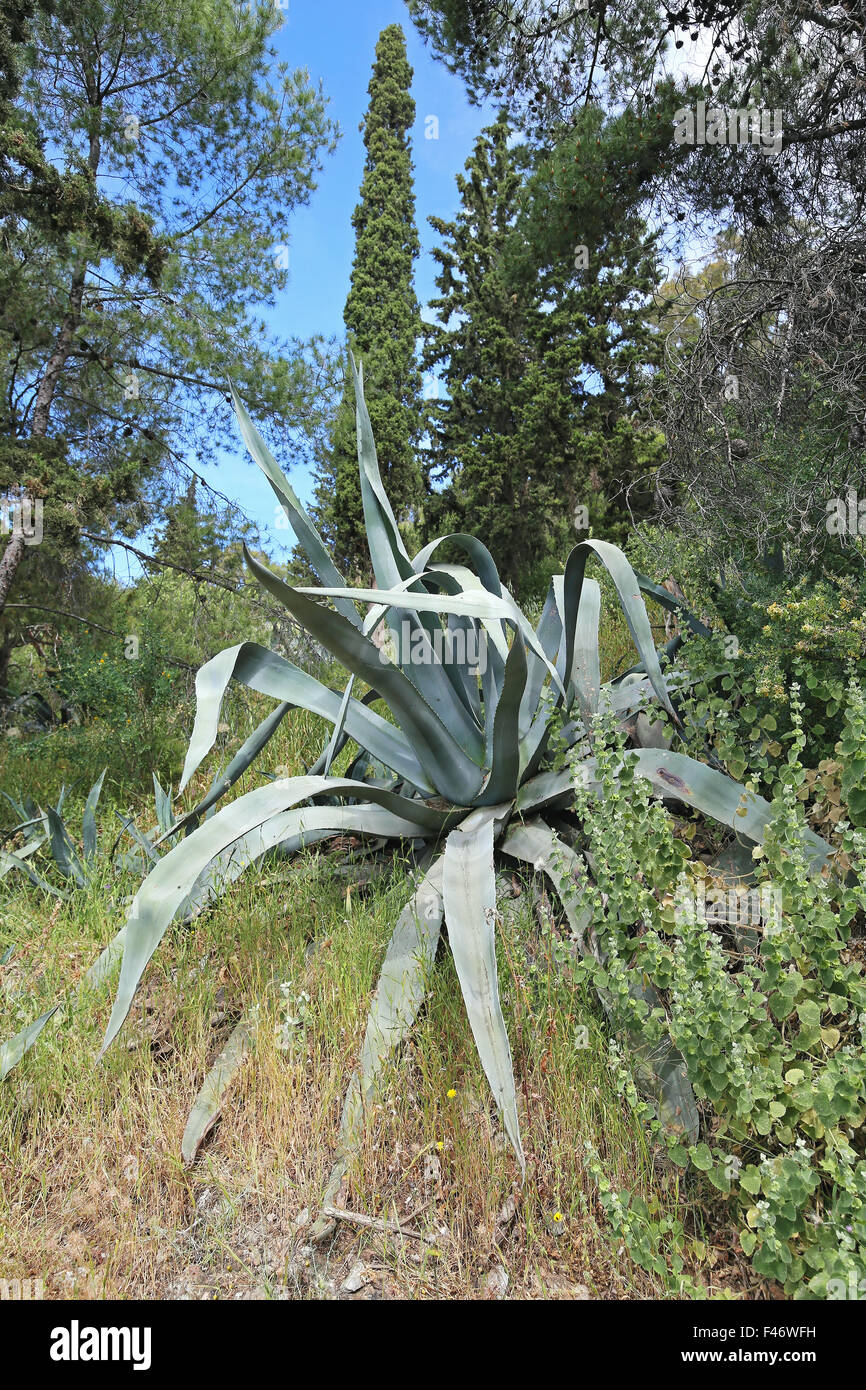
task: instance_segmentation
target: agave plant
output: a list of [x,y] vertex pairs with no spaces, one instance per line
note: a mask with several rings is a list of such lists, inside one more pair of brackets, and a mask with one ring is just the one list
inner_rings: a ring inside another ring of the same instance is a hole
[[[603,953],[603,943],[586,944],[579,897],[591,869],[550,823],[573,800],[573,760],[580,757],[583,785],[596,786],[589,734],[600,711],[610,711],[633,732],[636,714],[650,705],[681,727],[675,704],[676,678],[664,675],[642,595],[647,593],[698,632],[707,630],[665,590],[636,574],[619,548],[600,540],[584,540],[571,551],[563,575],[555,577],[535,628],[501,582],[493,558],[481,541],[465,533],[438,538],[411,558],[382,484],[361,376],[353,361],[360,482],[375,588],[347,586],[284,474],[234,393],[235,407],[245,445],[271,484],[321,587],[292,587],[246,551],[246,563],[257,579],[350,674],[343,692],[333,690],[280,655],[244,641],[209,660],[197,673],[196,716],[179,791],[183,791],[215,743],[223,698],[231,680],[279,701],[194,808],[168,826],[163,838],[183,836],[154,866],[136,895],[120,936],[101,958],[104,964],[122,949],[122,968],[102,1050],[118,1036],[148,961],[172,920],[194,899],[206,901],[269,851],[292,853],[344,833],[423,845],[425,856],[420,878],[391,932],[361,1051],[344,1105],[340,1148],[329,1195],[359,1134],[364,1104],[387,1057],[405,1035],[419,1010],[444,925],[477,1050],[517,1160],[524,1163],[509,1042],[499,997],[496,957],[496,853],[526,862],[553,882],[581,948]],[[667,748],[637,748],[635,770],[660,796],[676,799],[760,843],[771,807],[714,768]],[[315,711],[334,726],[318,763],[304,776],[273,780],[215,811],[216,805],[257,756],[292,706]],[[600,585],[584,573],[591,557],[603,564],[613,583],[639,659],[626,678],[602,685],[599,654]],[[669,1043],[640,1058],[640,1071],[667,1122],[696,1138],[699,1118],[682,1062]],[[233,1066],[249,1043],[249,1020],[235,1034],[199,1097],[184,1139],[184,1156],[192,1158]],[[331,776],[331,763],[349,740],[358,748],[345,776]],[[830,853],[827,844],[811,835],[808,849],[816,866]],[[402,635],[390,650],[373,640],[381,625]],[[13,1043],[16,1062],[33,1040],[33,1025]],[[445,542],[466,564],[436,561]],[[389,721],[371,706],[383,700],[393,719]],[[369,688],[361,699],[352,694],[357,679]],[[679,637],[660,656],[673,657]]]

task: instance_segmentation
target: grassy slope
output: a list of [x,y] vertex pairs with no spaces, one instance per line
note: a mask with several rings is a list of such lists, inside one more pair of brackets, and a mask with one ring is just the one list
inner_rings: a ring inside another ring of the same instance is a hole
[[[125,1030],[100,1066],[94,1063],[110,1003],[105,993],[73,1017],[60,1015],[0,1092],[0,1277],[44,1277],[47,1297],[74,1291],[96,1297],[319,1297],[337,1294],[354,1263],[363,1262],[361,1297],[472,1297],[489,1295],[488,1275],[503,1265],[509,1277],[508,1296],[676,1297],[676,1281],[645,1274],[611,1233],[583,1158],[586,1140],[598,1150],[608,1181],[643,1196],[651,1209],[686,1221],[686,1266],[711,1290],[725,1286],[747,1293],[723,1253],[730,1240],[722,1226],[706,1246],[694,1192],[685,1195],[678,1172],[662,1166],[615,1089],[598,1009],[555,971],[525,885],[505,915],[500,945],[501,990],[513,1048],[529,1167],[523,1190],[496,1120],[470,1035],[448,951],[439,956],[430,999],[369,1117],[368,1140],[344,1192],[345,1207],[424,1231],[427,1242],[362,1231],[342,1222],[330,1243],[311,1249],[306,1240],[330,1166],[344,1088],[358,1054],[368,1004],[391,925],[408,894],[406,867],[399,864],[349,895],[330,855],[272,864],[250,872],[218,906],[189,929],[172,928],[150,966]],[[9,875],[0,885],[0,956],[10,944],[15,950],[0,974],[0,1039],[40,1012],[83,972],[123,920],[122,900],[137,884],[111,878],[61,904]],[[222,1119],[188,1172],[179,1161],[180,1140],[193,1097],[241,1012],[255,1000],[264,1001],[253,1052],[231,1089]],[[321,748],[322,722],[295,711],[268,747],[263,769],[298,774]],[[142,771],[124,763],[105,789],[126,810]],[[50,755],[31,763],[30,793],[44,800],[56,779]],[[236,736],[246,734],[250,711],[233,719]],[[101,807],[100,827],[111,838],[109,806]],[[588,1026],[589,1047],[575,1045],[578,1026]],[[613,635],[608,657],[620,660],[621,635]],[[150,824],[147,804],[139,802],[140,824]]]

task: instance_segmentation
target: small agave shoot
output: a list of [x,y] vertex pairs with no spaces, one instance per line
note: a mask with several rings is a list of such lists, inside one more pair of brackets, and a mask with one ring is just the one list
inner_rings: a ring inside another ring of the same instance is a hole
[[[180,792],[215,744],[222,700],[231,679],[279,701],[197,806],[173,823],[161,839],[183,836],[153,867],[136,895],[114,950],[122,950],[121,974],[102,1050],[121,1030],[146,965],[176,914],[209,900],[271,849],[290,853],[344,833],[425,843],[421,877],[393,928],[368,1019],[359,1065],[345,1099],[339,1151],[323,1205],[328,1206],[360,1135],[364,1107],[380,1069],[416,1018],[444,925],[479,1057],[521,1169],[524,1163],[510,1048],[499,997],[495,947],[497,853],[522,861],[551,879],[579,945],[602,958],[604,943],[585,941],[580,895],[591,868],[545,819],[553,811],[559,826],[573,801],[576,758],[584,785],[599,790],[589,735],[599,714],[627,723],[654,700],[681,727],[671,696],[676,681],[663,675],[641,591],[649,593],[695,631],[707,630],[668,593],[635,573],[620,549],[601,540],[584,540],[571,551],[563,574],[554,579],[535,629],[500,581],[493,558],[483,543],[466,533],[441,537],[410,558],[381,481],[360,369],[353,364],[360,477],[375,589],[348,587],[236,393],[234,402],[244,441],[281,503],[322,587],[291,587],[246,551],[245,561],[258,580],[350,674],[342,695],[255,642],[241,642],[206,662],[196,677],[197,710]],[[718,770],[668,748],[642,747],[629,756],[657,794],[686,804],[760,844],[771,808]],[[334,725],[328,745],[310,774],[269,782],[216,811],[216,804],[247,769],[292,706],[314,711]],[[666,1122],[695,1140],[699,1117],[682,1060],[668,1043],[639,1058],[638,1073]],[[584,570],[592,556],[605,567],[616,589],[640,661],[627,677],[601,685],[599,651],[600,587]],[[249,1018],[233,1036],[197,1099],[182,1145],[188,1162],[218,1110],[221,1093],[250,1040]],[[359,749],[345,777],[329,776],[331,763],[349,739]],[[372,634],[381,623],[404,636],[384,661]],[[830,847],[809,832],[808,850],[816,867],[830,854]],[[40,1020],[12,1042],[16,1062],[34,1039]],[[445,543],[468,563],[438,563],[435,556]],[[377,696],[388,705],[394,724],[369,707]],[[352,694],[356,678],[371,688],[362,700]]]

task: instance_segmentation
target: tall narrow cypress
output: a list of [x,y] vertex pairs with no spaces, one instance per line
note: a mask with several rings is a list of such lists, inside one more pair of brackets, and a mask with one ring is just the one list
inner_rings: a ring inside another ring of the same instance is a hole
[[[413,283],[413,266],[419,252],[410,135],[416,107],[409,90],[413,73],[407,58],[403,30],[396,23],[385,28],[379,37],[369,88],[369,103],[363,127],[366,157],[359,201],[352,217],[356,243],[350,289],[344,313],[348,347],[363,361],[365,390],[384,483],[399,522],[411,521],[421,490],[421,475],[415,452],[421,430],[421,381],[415,346],[421,332],[421,318]],[[348,575],[363,576],[369,564],[359,483],[355,433],[355,401],[351,375],[348,371],[318,489],[319,512],[334,544],[336,559]]]

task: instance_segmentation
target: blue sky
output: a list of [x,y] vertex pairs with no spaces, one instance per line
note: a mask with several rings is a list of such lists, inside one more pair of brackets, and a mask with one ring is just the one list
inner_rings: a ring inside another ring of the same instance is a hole
[[[423,45],[401,0],[287,0],[283,26],[273,39],[280,60],[308,69],[314,82],[321,80],[331,114],[343,131],[336,153],[326,158],[317,189],[308,205],[294,214],[289,254],[289,280],[268,317],[278,335],[307,338],[317,334],[343,336],[343,307],[348,291],[355,244],[350,217],[358,199],[365,152],[359,127],[368,103],[367,91],[378,34],[395,21],[403,27],[414,75],[412,91],[416,104],[416,122],[412,133],[415,170],[416,218],[423,252],[416,263],[416,291],[422,307],[434,293],[435,264],[429,252],[436,239],[426,219],[430,213],[450,218],[458,208],[455,175],[463,168],[477,135],[494,113],[470,106],[462,84]],[[289,531],[275,529],[274,499],[270,488],[239,446],[238,455],[203,473],[209,483],[238,504],[243,513],[258,524],[265,548],[276,559],[287,557],[294,538]],[[312,486],[307,470],[286,456],[280,459],[302,501],[309,502]],[[438,117],[438,139],[425,139],[425,117]]]

